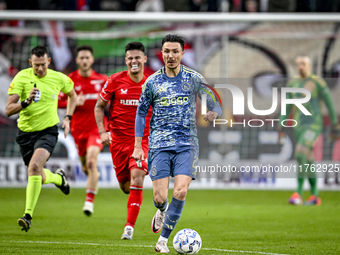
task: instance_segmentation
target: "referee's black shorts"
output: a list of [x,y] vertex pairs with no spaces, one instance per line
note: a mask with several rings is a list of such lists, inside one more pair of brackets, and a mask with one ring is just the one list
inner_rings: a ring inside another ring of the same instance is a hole
[[25,165],[28,166],[31,159],[35,150],[39,148],[43,148],[50,152],[50,157],[58,140],[58,126],[53,126],[40,131],[30,132],[24,132],[19,129],[18,134],[16,141],[20,147],[20,151],[24,161]]

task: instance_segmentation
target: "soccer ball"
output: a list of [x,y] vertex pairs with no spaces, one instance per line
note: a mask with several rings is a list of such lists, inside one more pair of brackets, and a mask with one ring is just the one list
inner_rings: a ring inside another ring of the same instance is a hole
[[195,230],[191,229],[183,229],[176,233],[176,234],[173,240],[173,246],[177,253],[182,254],[197,254],[201,248],[202,246],[202,240],[200,236]]

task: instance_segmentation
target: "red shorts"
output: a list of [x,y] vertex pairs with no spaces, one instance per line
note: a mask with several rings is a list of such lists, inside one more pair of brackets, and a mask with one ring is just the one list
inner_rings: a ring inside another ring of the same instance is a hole
[[[118,142],[111,141],[110,148],[113,163],[115,168],[116,174],[117,179],[119,183],[125,183],[130,180],[130,171],[135,168],[139,169],[135,160],[132,156],[134,149],[134,142],[128,143],[130,144]],[[142,161],[142,166],[141,170],[145,171],[148,175],[148,165],[147,161],[148,157],[148,142],[143,140],[142,146],[144,153],[144,161]]]
[[74,137],[75,143],[78,151],[78,155],[81,157],[85,156],[86,154],[87,148],[91,146],[96,146],[100,148],[101,151],[103,148],[103,146],[101,142],[100,136],[98,132],[93,132],[89,134],[87,138],[83,138],[79,139],[76,137]]

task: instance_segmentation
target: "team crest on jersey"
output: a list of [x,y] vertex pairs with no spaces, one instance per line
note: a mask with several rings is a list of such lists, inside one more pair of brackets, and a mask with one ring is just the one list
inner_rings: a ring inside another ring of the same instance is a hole
[[80,86],[76,86],[74,87],[76,91],[80,91],[81,90],[81,86],[79,85]]
[[123,90],[125,89],[121,89],[121,94],[127,94],[128,89]]
[[189,91],[190,89],[190,84],[186,82],[182,84],[182,90],[185,91]]

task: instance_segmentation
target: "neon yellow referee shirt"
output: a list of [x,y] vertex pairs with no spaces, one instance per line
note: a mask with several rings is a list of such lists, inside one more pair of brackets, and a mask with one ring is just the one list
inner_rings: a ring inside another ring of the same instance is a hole
[[49,69],[48,68],[46,76],[40,78],[33,73],[33,68],[28,68],[19,72],[14,78],[8,90],[8,95],[16,94],[20,96],[20,101],[24,100],[28,98],[31,90],[36,86],[40,91],[41,99],[37,102],[32,102],[28,107],[21,110],[19,116],[18,127],[21,131],[30,132],[40,131],[53,126],[59,123],[59,118],[57,112],[59,92],[67,93],[71,91],[74,85],[73,81],[67,76],[60,72]]

